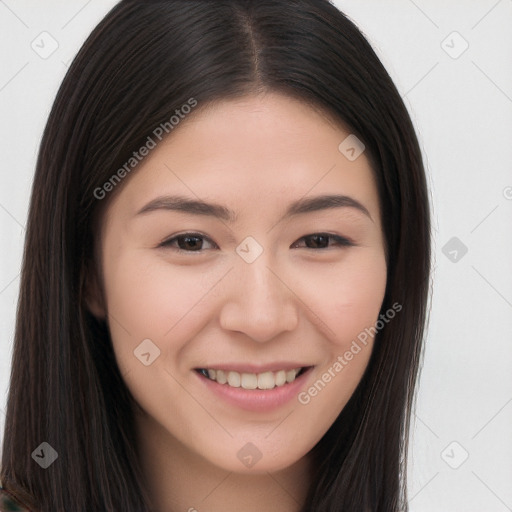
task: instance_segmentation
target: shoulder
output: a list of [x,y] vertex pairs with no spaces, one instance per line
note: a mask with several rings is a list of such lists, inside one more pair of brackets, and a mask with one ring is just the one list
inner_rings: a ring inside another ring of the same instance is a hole
[[0,512],[30,512],[30,509],[25,506],[18,501],[15,497],[6,490],[0,487]]

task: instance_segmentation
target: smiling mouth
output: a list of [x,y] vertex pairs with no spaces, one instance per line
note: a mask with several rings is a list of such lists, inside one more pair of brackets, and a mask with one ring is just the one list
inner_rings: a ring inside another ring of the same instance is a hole
[[268,390],[284,386],[292,382],[311,367],[301,367],[289,370],[280,370],[275,372],[269,371],[258,373],[240,373],[235,371],[231,371],[216,369],[196,369],[197,372],[207,378],[220,384],[235,388],[242,388],[248,390]]

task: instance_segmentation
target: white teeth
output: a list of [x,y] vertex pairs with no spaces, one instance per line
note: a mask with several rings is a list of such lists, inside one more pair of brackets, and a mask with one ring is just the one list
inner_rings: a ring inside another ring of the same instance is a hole
[[297,373],[295,370],[290,370],[286,372],[286,381],[289,383],[294,381]]
[[275,385],[277,386],[281,386],[285,384],[286,382],[286,372],[283,370],[279,370],[275,375]]
[[236,388],[240,387],[241,381],[241,377],[239,373],[238,372],[230,371],[228,374],[227,381],[228,379],[228,384],[232,387],[236,387]]
[[272,372],[266,372],[259,374],[257,378],[257,387],[260,389],[272,389],[276,386],[276,382],[277,380]]
[[258,378],[256,374],[244,373],[241,376],[241,387],[245,389],[256,389],[258,386]]
[[248,390],[260,389],[261,390],[269,390],[275,387],[280,387],[295,380],[297,375],[301,371],[301,367],[289,371],[282,370],[275,372],[269,371],[257,374],[253,373],[240,373],[235,371],[213,370],[208,368],[207,372],[210,379],[216,381],[220,384],[227,384],[232,387],[238,388],[241,387]]

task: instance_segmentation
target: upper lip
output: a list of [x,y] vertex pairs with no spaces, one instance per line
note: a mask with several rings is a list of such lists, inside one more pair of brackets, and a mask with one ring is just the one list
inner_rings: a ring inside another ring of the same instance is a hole
[[229,363],[213,364],[199,367],[195,369],[207,369],[231,371],[235,371],[239,373],[252,373],[257,374],[267,372],[276,372],[280,370],[284,370],[286,371],[298,368],[313,366],[296,362],[287,362],[278,362],[262,365],[258,365],[246,363]]

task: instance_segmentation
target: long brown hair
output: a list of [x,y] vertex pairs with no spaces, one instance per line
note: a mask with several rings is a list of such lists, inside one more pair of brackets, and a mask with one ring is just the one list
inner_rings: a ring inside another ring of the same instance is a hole
[[[394,84],[368,42],[352,22],[326,0],[124,0],[118,3],[93,31],[74,60],[58,92],[43,135],[34,180],[28,220],[0,474],[3,485],[13,491],[24,489],[41,512],[149,511],[136,451],[132,415],[133,401],[116,365],[108,327],[89,313],[85,303],[85,281],[93,266],[95,223],[108,199],[98,200],[95,193],[163,121],[193,97],[201,107],[218,100],[264,90],[282,92],[318,107],[347,127],[364,142],[376,177],[388,256],[387,286],[382,313],[398,302],[404,309],[378,333],[369,364],[352,398],[314,450],[316,471],[303,511],[395,512],[406,509],[405,474],[409,420],[420,361],[428,298],[430,262],[430,224],[428,195],[421,152],[410,117]],[[44,441],[58,452],[58,460],[45,470],[35,463],[30,454]]]

